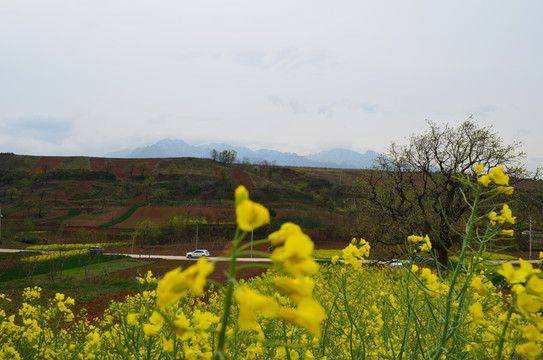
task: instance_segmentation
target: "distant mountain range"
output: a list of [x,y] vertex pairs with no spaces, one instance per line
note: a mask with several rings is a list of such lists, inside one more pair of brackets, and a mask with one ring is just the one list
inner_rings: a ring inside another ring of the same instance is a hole
[[251,163],[261,163],[265,162],[283,166],[300,166],[334,168],[351,168],[358,169],[371,167],[374,161],[379,154],[371,149],[364,154],[346,149],[339,148],[305,156],[301,156],[294,153],[281,152],[272,150],[258,150],[254,151],[248,148],[228,145],[219,143],[197,146],[190,145],[181,140],[163,139],[152,145],[130,149],[126,149],[119,151],[106,154],[105,157],[118,158],[158,158],[187,157],[210,158],[210,154],[213,149],[218,151],[229,150],[235,150],[237,153],[237,161],[247,161]]

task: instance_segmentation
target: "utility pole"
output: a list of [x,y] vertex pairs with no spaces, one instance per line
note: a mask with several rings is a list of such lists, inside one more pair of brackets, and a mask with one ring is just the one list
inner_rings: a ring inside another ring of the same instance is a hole
[[196,241],[195,247],[196,245],[195,249],[198,249],[198,223],[196,223],[196,237],[195,241],[196,239],[195,243]]
[[530,215],[529,232],[529,245],[530,243],[529,258],[531,261],[532,257],[532,219]]
[[0,210],[0,244],[2,243],[2,239],[1,226],[1,219],[3,216],[1,212],[1,207]]

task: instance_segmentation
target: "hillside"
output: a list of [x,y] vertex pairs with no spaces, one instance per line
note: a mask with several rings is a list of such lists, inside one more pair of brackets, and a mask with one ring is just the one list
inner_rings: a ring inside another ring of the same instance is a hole
[[[65,238],[78,239],[85,237],[96,237],[129,239],[136,226],[146,220],[164,224],[175,215],[188,219],[199,219],[199,225],[187,225],[182,236],[172,236],[168,242],[189,242],[197,238],[203,240],[227,242],[233,233],[235,221],[233,194],[236,187],[241,184],[248,188],[252,199],[265,205],[271,211],[272,223],[254,235],[265,236],[287,220],[295,222],[302,226],[316,242],[338,242],[342,244],[354,237],[364,236],[365,229],[378,221],[360,207],[356,198],[357,183],[363,178],[366,170],[239,164],[225,166],[211,159],[195,158],[153,158],[135,159],[117,158],[32,156],[0,154],[0,208],[2,212],[2,240],[31,242],[60,241]],[[530,215],[535,226],[542,224],[543,214],[542,181],[522,181],[515,192],[520,196],[523,212],[518,214],[518,230],[527,229]],[[518,241],[526,240],[519,236]]]
[[[3,216],[3,240],[18,234],[23,220],[31,220],[37,229],[68,233],[84,228],[95,232],[119,236],[130,233],[139,222],[148,219],[157,224],[173,214],[183,214],[189,217],[205,217],[208,228],[215,224],[233,224],[235,219],[233,204],[233,194],[236,187],[241,184],[249,188],[252,198],[268,207],[272,214],[272,224],[264,232],[275,228],[287,219],[294,221],[307,228],[316,240],[331,236],[346,239],[354,230],[354,222],[349,215],[348,207],[353,205],[348,185],[354,182],[353,170],[250,165],[224,166],[210,159],[184,158],[115,159],[88,157],[62,157],[7,155],[0,155],[0,206]],[[201,230],[200,236],[205,238],[205,229]],[[217,229],[209,229],[210,233],[217,233]],[[132,208],[131,216],[124,215]]]

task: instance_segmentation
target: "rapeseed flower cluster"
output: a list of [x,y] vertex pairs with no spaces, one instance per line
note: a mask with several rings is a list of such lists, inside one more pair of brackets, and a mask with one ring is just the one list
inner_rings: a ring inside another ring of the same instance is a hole
[[[361,238],[358,240],[355,238],[353,238],[348,246],[342,250],[342,255],[343,263],[356,271],[360,273],[362,270],[362,265],[365,259],[365,258],[369,257],[371,248],[370,244],[365,240]],[[332,257],[331,261],[334,265],[340,260],[340,255],[336,255]],[[346,272],[346,268],[342,268],[342,273]]]
[[[279,277],[274,280],[274,288],[280,293],[289,297],[297,307],[282,306],[272,297],[263,295],[257,291],[240,285],[234,293],[239,306],[239,312],[238,323],[241,330],[254,330],[258,329],[257,314],[270,318],[275,317],[284,321],[305,328],[315,337],[320,337],[320,323],[326,316],[320,304],[312,298],[313,282],[308,276],[313,275],[318,271],[318,266],[311,256],[314,248],[314,244],[298,225],[287,222],[277,231],[268,236],[269,243],[274,247],[271,257],[272,263],[278,267],[285,276]],[[266,209],[250,201],[248,191],[241,185],[235,192],[236,212],[238,218],[255,220],[238,220],[239,227],[243,230],[250,231],[269,222],[269,214]],[[245,228],[241,224],[250,224],[254,224]]]
[[518,354],[529,359],[539,359],[543,354],[543,317],[542,313],[543,307],[543,279],[540,278],[541,270],[533,267],[532,264],[522,259],[519,259],[520,268],[516,268],[509,262],[503,264],[498,273],[504,277],[512,289],[512,307],[510,309],[527,321],[516,326],[516,330],[520,333],[524,342],[516,345],[515,349]]
[[249,232],[269,223],[270,219],[269,211],[263,206],[249,199],[249,194],[247,190],[244,186],[239,186],[235,192],[236,220],[238,225],[241,230]]
[[80,250],[86,249],[94,246],[100,246],[105,248],[112,247],[118,247],[125,246],[129,245],[129,242],[111,242],[107,243],[82,243],[60,244],[34,245],[28,246],[25,248],[28,250],[51,251],[57,251]]
[[[509,177],[503,173],[504,167],[502,166],[497,166],[490,171],[489,174],[480,176],[478,178],[478,182],[482,184],[484,187],[488,187],[491,182],[495,183],[500,188],[498,191],[507,193],[510,192],[512,193],[513,189],[512,187],[509,187]],[[477,174],[481,172],[484,166],[480,165],[475,165],[474,169]]]
[[412,235],[407,238],[409,244],[414,246],[414,252],[421,252],[428,253],[432,249],[432,245],[428,235],[424,237],[420,236]]
[[179,267],[166,273],[162,279],[158,283],[156,292],[157,294],[157,304],[161,306],[167,306],[173,304],[186,295],[189,290],[196,296],[202,296],[207,276],[212,273],[214,269],[214,265],[208,262],[207,257],[200,257],[195,265],[193,265],[183,271],[181,267]]
[[[487,175],[478,176],[477,182],[482,184],[485,188],[489,186],[491,182],[495,183],[497,186],[495,191],[507,195],[513,195],[514,188],[509,185],[509,177],[503,173],[503,166],[494,167]],[[493,211],[488,214],[488,218],[492,225],[500,225],[515,224],[516,217],[512,216],[512,211],[507,204],[503,204],[502,208],[499,213]],[[500,234],[506,236],[514,236],[514,230],[510,229],[501,229]],[[482,165],[475,165],[474,168],[475,173],[478,174],[483,170],[484,166]]]
[[21,258],[21,262],[26,263],[36,263],[56,260],[58,259],[65,258],[73,256],[79,256],[84,255],[90,252],[87,250],[71,250],[67,251],[57,252],[30,256],[25,257]]

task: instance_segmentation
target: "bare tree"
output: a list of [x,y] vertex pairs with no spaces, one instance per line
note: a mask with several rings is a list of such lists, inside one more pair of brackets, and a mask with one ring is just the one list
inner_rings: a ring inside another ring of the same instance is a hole
[[143,176],[146,170],[147,171],[149,168],[149,164],[146,162],[139,162],[141,163],[137,163],[136,166],[137,170],[139,171],[141,176]]
[[132,178],[133,176],[134,170],[135,172],[136,164],[132,162],[127,166],[128,174],[129,172],[129,177]]
[[40,167],[44,174],[46,174],[50,166],[48,163],[42,163],[40,166]]
[[103,164],[103,168],[106,173],[110,173],[113,167],[113,163],[109,160],[107,161]]
[[377,222],[372,228],[373,238],[386,244],[397,244],[404,241],[407,235],[413,234],[430,235],[440,263],[446,264],[448,257],[448,249],[460,239],[452,228],[459,228],[468,210],[468,206],[463,199],[460,191],[461,185],[455,176],[457,172],[470,175],[475,164],[484,164],[488,170],[502,164],[511,178],[521,178],[528,173],[520,163],[524,156],[519,143],[504,145],[502,139],[488,127],[480,127],[470,118],[457,128],[453,128],[446,124],[441,126],[428,121],[429,129],[421,135],[412,135],[407,145],[391,144],[387,152],[378,158],[376,167],[363,182],[360,194],[364,211],[370,211]]

